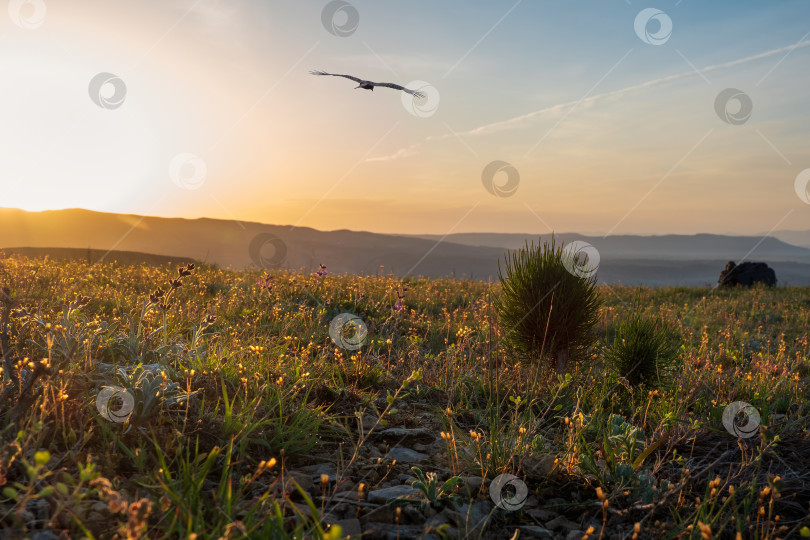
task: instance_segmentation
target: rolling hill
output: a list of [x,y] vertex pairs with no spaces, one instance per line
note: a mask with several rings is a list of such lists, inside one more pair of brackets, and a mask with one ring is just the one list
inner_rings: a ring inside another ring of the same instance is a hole
[[[169,218],[107,213],[76,209],[37,212],[0,208],[0,248],[77,248],[82,255],[87,249],[124,251],[158,255],[175,260],[191,259],[238,269],[253,267],[317,270],[319,263],[326,264],[330,273],[374,274],[381,271],[398,275],[451,276],[479,279],[497,278],[498,260],[503,258],[505,251],[523,246],[525,241],[541,239],[538,235],[465,233],[446,235],[393,235],[347,230],[321,231],[309,228],[205,218],[195,219]],[[649,236],[618,235],[605,238],[570,234],[558,234],[561,241],[585,240],[599,249],[601,260],[598,275],[601,282],[654,285],[712,285],[728,260],[765,261],[775,269],[780,284],[810,285],[810,249],[786,243],[776,238],[714,235],[709,234]]]

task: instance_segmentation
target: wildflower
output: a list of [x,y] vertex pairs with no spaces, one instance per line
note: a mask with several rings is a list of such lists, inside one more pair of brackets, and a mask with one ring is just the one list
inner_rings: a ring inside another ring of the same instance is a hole
[[276,458],[271,458],[269,461],[261,460],[258,466],[257,472],[260,474],[269,469],[275,466],[277,462]]
[[326,275],[327,273],[327,266],[319,263],[319,269],[316,273],[317,277],[322,277]]
[[[399,289],[397,289],[396,293],[398,298],[397,302],[394,307],[395,310],[402,311],[404,308],[402,301],[404,298],[404,294],[401,294]],[[407,291],[408,289],[407,288],[403,288],[403,292]]]
[[154,303],[158,303],[159,299],[163,297],[165,293],[162,289],[163,288],[158,287],[149,297],[151,302]]
[[260,279],[257,283],[258,286],[263,289],[267,289],[268,291],[272,290],[272,283],[271,283],[274,278],[275,277],[268,274],[266,274],[263,279]]

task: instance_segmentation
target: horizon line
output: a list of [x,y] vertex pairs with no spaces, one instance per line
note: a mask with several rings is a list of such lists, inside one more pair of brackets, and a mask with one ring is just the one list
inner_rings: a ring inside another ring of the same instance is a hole
[[[0,211],[7,210],[22,212],[29,214],[39,214],[47,212],[82,211],[91,213],[144,218],[166,219],[201,220],[205,219],[225,222],[236,221],[231,218],[221,218],[205,216],[192,217],[178,216],[170,216],[104,211],[78,207],[38,210],[26,210],[21,208],[0,206]],[[647,238],[669,236],[676,236],[691,237],[703,235],[714,236],[725,236],[734,238],[747,237],[769,237],[771,233],[777,232],[796,233],[810,232],[810,230],[794,229],[781,229],[765,233],[760,232],[744,234],[737,234],[717,232],[701,232],[688,234],[680,233],[668,233],[652,234],[630,233],[615,235],[610,235],[615,237],[630,236]],[[560,232],[554,231],[550,233],[476,231],[452,233],[446,236],[471,235],[514,235],[542,237],[552,235],[577,235],[585,237],[601,237],[603,233],[595,232],[578,232],[574,231]],[[378,232],[367,230],[342,228],[329,230],[306,226],[299,226],[295,228],[303,228],[325,233],[346,231],[350,232],[392,236],[412,237],[435,236],[445,236],[444,232],[417,233],[392,233]],[[290,225],[244,220],[240,222],[271,227],[290,227]],[[777,237],[770,237],[779,240]]]

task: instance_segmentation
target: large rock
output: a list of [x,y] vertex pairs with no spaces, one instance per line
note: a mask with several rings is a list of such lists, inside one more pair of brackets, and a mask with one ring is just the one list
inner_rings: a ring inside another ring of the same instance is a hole
[[764,283],[769,286],[774,286],[777,282],[774,270],[769,267],[766,263],[758,262],[746,262],[736,265],[733,261],[729,261],[726,266],[725,270],[722,271],[718,280],[718,285],[723,287],[738,286],[736,285],[750,286],[756,283]]

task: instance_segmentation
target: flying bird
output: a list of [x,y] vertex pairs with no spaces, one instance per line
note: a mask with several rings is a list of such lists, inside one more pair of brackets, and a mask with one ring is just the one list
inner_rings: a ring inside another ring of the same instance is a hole
[[319,71],[310,71],[310,74],[322,76],[334,76],[343,77],[354,81],[358,83],[358,86],[354,89],[361,88],[373,91],[375,86],[387,87],[406,92],[418,98],[426,98],[425,94],[419,91],[409,89],[397,84],[391,83],[382,83],[363,80],[353,76],[341,74],[333,74],[318,70]]

